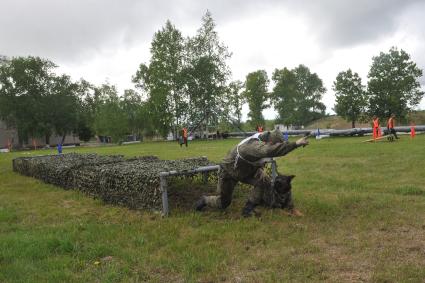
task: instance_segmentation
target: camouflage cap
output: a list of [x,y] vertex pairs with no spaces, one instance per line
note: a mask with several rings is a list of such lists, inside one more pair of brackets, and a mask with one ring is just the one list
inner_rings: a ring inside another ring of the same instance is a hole
[[276,130],[264,132],[260,136],[260,140],[264,141],[265,142],[280,143],[284,142],[284,140],[283,133],[278,129],[274,129]]

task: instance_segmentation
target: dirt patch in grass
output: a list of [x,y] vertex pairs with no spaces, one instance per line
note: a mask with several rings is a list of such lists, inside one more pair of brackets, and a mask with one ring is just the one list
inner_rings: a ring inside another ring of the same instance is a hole
[[183,180],[170,185],[168,189],[168,193],[169,205],[171,209],[176,210],[185,211],[189,211],[193,210],[194,203],[203,195],[208,195],[215,194],[216,190],[216,184],[210,182],[206,184],[199,182],[193,182],[189,180]]
[[[371,272],[372,266],[369,257],[363,254],[360,248],[357,253],[347,248],[347,245],[339,241],[333,241],[321,239],[317,239],[311,243],[319,248],[322,252],[317,260],[324,262],[327,262],[327,275],[330,282],[369,282],[371,277]],[[354,238],[348,239],[347,237],[347,241],[351,241],[355,246],[356,244]]]
[[399,270],[400,263],[414,267],[420,268],[425,266],[425,227],[404,227],[379,228],[378,227],[367,233],[347,235],[341,235],[326,239],[317,239],[311,242],[323,252],[318,255],[311,255],[321,262],[326,262],[328,279],[333,282],[365,282],[376,281],[376,277],[384,271],[390,269],[394,269],[393,279],[397,278],[403,281],[405,274]]
[[[170,182],[168,189],[168,196],[170,209],[175,209],[184,212],[193,211],[194,203],[203,195],[216,195],[217,187],[217,177],[211,179],[206,183],[199,179],[192,179],[188,178],[184,179],[177,179]],[[252,188],[249,185],[239,184],[234,189],[232,205],[227,210],[232,212],[235,207],[241,208],[245,202],[248,195]]]
[[[390,250],[392,255],[394,256],[393,260],[397,261],[401,261],[405,263],[410,263],[414,265],[425,266],[425,226],[418,227],[412,226],[401,226],[391,229],[378,229],[373,232],[372,236],[377,246],[384,250]],[[385,255],[384,260],[392,260]]]

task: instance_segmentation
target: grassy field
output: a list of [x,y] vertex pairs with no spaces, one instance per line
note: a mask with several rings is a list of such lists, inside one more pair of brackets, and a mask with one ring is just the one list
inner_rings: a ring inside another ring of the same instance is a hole
[[[51,153],[55,151],[16,152],[0,155],[0,282],[319,282],[425,282],[425,135],[419,135],[413,140],[404,135],[398,142],[360,143],[367,138],[336,138],[317,141],[312,139],[308,147],[299,149],[278,160],[280,173],[295,174],[293,189],[296,206],[304,213],[305,217],[289,217],[279,210],[259,209],[261,216],[245,219],[239,216],[248,188],[238,187],[234,201],[228,210],[197,213],[183,209],[174,210],[169,218],[162,218],[157,213],[130,210],[105,204],[75,191],[68,191],[12,172],[11,165],[14,157]],[[161,142],[111,147],[66,149],[65,152],[96,152],[102,154],[122,154],[129,156],[153,154],[166,159],[173,159],[194,156],[206,156],[217,163],[238,140],[192,142],[186,150],[173,143]],[[192,183],[183,184],[189,191]]]

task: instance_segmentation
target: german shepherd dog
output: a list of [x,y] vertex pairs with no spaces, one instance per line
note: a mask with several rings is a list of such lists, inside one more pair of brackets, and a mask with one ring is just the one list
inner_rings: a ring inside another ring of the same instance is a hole
[[[292,199],[292,195],[291,188],[292,190],[291,182],[295,175],[291,175],[287,176],[285,175],[279,174],[276,178],[273,185],[270,188],[270,190],[265,191],[263,197],[262,203],[258,204],[271,208],[278,208],[290,210],[290,214],[299,215],[303,215],[295,209]],[[257,205],[249,201],[248,200],[241,214],[246,217],[251,215]]]

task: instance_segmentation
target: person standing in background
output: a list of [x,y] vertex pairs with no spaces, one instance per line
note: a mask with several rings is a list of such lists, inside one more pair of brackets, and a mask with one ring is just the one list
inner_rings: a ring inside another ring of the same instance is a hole
[[391,114],[390,118],[389,118],[387,123],[387,127],[389,134],[393,134],[396,139],[399,139],[399,137],[398,137],[394,128],[395,122],[395,114]]
[[187,148],[188,145],[188,132],[186,127],[185,126],[182,130],[183,142]]
[[380,137],[381,136],[381,132],[379,123],[379,119],[375,114],[373,117],[373,138],[376,139]]
[[410,134],[412,139],[414,138],[416,134],[415,128],[415,124],[416,123],[412,122],[410,124],[411,131]]

